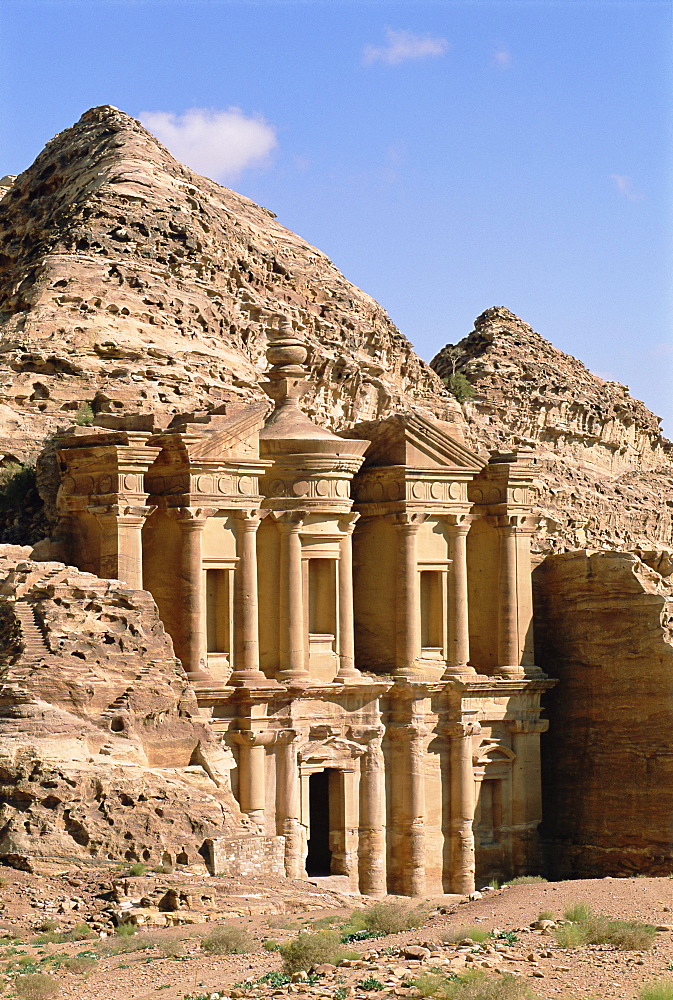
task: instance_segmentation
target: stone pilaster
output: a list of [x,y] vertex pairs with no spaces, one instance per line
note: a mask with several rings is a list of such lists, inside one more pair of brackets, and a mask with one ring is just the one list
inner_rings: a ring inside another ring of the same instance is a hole
[[401,677],[413,676],[416,671],[416,662],[421,652],[421,629],[420,588],[417,558],[417,533],[425,518],[424,514],[403,513],[392,517],[398,534],[397,586],[395,619],[396,625],[396,674]]
[[475,890],[475,849],[473,829],[475,798],[473,755],[473,738],[480,733],[480,724],[473,722],[457,722],[446,727],[445,732],[450,741],[450,837],[449,892],[467,894]]
[[261,522],[261,512],[257,510],[243,510],[238,513],[236,520],[236,537],[238,564],[235,573],[235,605],[236,615],[234,622],[235,644],[234,669],[229,682],[234,686],[268,686],[269,682],[259,666],[257,559],[256,537],[258,528]]
[[392,770],[391,822],[392,848],[389,856],[390,864],[390,891],[396,894],[416,896],[425,894],[425,838],[424,834],[425,812],[425,761],[427,729],[416,723],[394,723],[388,727],[387,734],[392,744],[392,759],[390,763]]
[[182,507],[175,510],[175,514],[181,533],[180,599],[183,625],[180,647],[176,652],[190,678],[197,681],[210,681],[206,666],[207,662],[205,624],[205,606],[204,577],[202,565],[202,538],[203,528],[207,519],[216,510],[212,508],[200,508]]
[[288,730],[278,733],[277,809],[277,833],[285,838],[285,873],[288,878],[305,878],[306,832],[301,823],[299,766],[297,752],[297,737],[295,731]]
[[263,830],[266,801],[266,748],[276,740],[276,732],[269,730],[240,730],[229,734],[229,738],[239,746],[238,764],[239,768],[239,803],[241,808],[258,827]]
[[304,510],[275,514],[280,534],[279,614],[280,624],[280,663],[279,680],[290,685],[305,684],[309,682],[309,675],[306,666],[304,607],[301,530],[305,514]]
[[343,532],[339,547],[338,581],[339,643],[338,649],[340,666],[335,680],[348,683],[362,681],[362,676],[355,666],[354,634],[353,584],[352,536],[359,514],[355,513],[340,518],[339,527]]
[[98,575],[104,578],[117,579],[125,583],[132,589],[143,590],[142,567],[142,529],[146,518],[156,508],[151,506],[129,506],[118,504],[88,507],[88,512],[94,515],[100,528],[100,554]]
[[548,729],[549,723],[547,719],[525,720],[512,721],[509,726],[512,737],[512,750],[515,756],[512,767],[512,867],[515,874],[535,873],[531,869],[539,864],[539,846],[537,828],[542,819],[540,735]]
[[527,667],[533,666],[532,610],[532,589],[530,551],[530,538],[537,525],[536,519],[518,515],[501,515],[494,519],[499,538],[498,613],[498,665],[496,673],[509,678],[518,679],[525,677]]
[[451,514],[442,517],[447,529],[449,541],[449,556],[451,563],[449,578],[448,607],[448,627],[449,643],[447,663],[444,679],[458,677],[475,676],[476,672],[473,667],[468,666],[469,656],[469,619],[468,596],[467,555],[467,535],[473,518],[467,514]]
[[381,745],[381,733],[368,740],[365,753],[360,759],[360,822],[358,848],[359,890],[363,895],[381,896],[386,894],[385,847],[385,768]]

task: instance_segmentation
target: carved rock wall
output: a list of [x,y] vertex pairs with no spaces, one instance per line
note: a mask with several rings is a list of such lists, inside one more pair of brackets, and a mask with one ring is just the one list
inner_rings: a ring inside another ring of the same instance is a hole
[[[5,545],[0,554],[0,859],[29,864],[28,858],[87,855],[118,860],[203,864],[210,856],[206,841],[220,842],[220,854],[237,854],[222,847],[254,835],[231,793],[229,772],[234,760],[212,739],[207,725],[199,720],[195,696],[173,651],[150,595],[58,563],[36,563],[27,558],[29,549]],[[278,858],[278,851],[263,838],[257,838],[261,871]]]
[[534,573],[536,593],[536,663],[561,682],[547,695],[550,729],[543,739],[544,836],[552,876],[562,878],[614,874],[669,874],[673,868],[671,821],[673,814],[673,758],[670,751],[670,735],[673,724],[673,585],[635,556],[614,552],[572,552],[546,558]]
[[671,443],[662,436],[657,418],[621,384],[605,381],[592,374],[580,361],[558,350],[507,309],[494,306],[476,319],[474,330],[456,345],[447,345],[430,364],[445,379],[455,370],[463,373],[474,387],[475,396],[463,405],[469,425],[465,435],[474,448],[506,450],[521,446],[534,447],[540,459],[540,511],[547,516],[546,535],[537,545],[544,552],[586,547],[629,548],[652,545],[660,547],[673,546],[673,473]]

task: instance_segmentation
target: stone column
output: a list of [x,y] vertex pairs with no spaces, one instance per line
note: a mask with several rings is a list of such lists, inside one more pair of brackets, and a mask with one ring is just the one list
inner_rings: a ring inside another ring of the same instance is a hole
[[230,734],[231,739],[240,746],[238,761],[239,771],[239,803],[241,808],[260,829],[264,829],[264,817],[266,802],[266,747],[275,741],[276,733],[272,731],[241,730]]
[[471,722],[460,722],[448,726],[445,731],[450,741],[450,852],[449,892],[467,894],[475,890],[475,850],[473,828],[475,801],[473,755],[473,737],[481,732],[479,724]]
[[379,734],[367,741],[365,754],[360,758],[360,819],[358,848],[359,864],[359,890],[363,895],[381,896],[386,894],[385,851],[385,804],[384,800],[385,782],[384,760],[381,748],[381,735]]
[[449,577],[448,616],[449,649],[444,680],[454,677],[475,676],[476,672],[473,667],[468,666],[469,654],[468,578],[467,571],[467,546],[466,541],[472,518],[469,514],[452,514],[444,517],[449,539],[449,557],[451,561],[451,568]]
[[425,815],[425,760],[426,746],[425,741],[428,731],[424,726],[413,724],[408,727],[409,793],[409,843],[410,847],[408,881],[408,893],[413,896],[425,895],[426,882],[425,869],[425,837],[424,833]]
[[99,576],[109,579],[117,579],[127,584],[129,588],[138,590],[143,588],[142,571],[142,529],[146,517],[156,508],[144,506],[125,506],[114,504],[103,507],[89,507],[88,511],[94,515],[100,527],[100,549]]
[[306,854],[305,833],[300,821],[300,788],[296,733],[290,730],[279,733],[278,739],[277,812],[277,825],[278,833],[285,838],[285,871],[288,878],[305,878],[305,858]]
[[340,553],[338,569],[339,646],[338,648],[340,664],[335,680],[343,682],[356,682],[362,679],[360,672],[355,667],[353,590],[352,535],[359,514],[355,513],[339,519],[339,527],[344,532],[340,541]]
[[181,533],[181,564],[179,585],[182,623],[182,638],[181,647],[178,653],[185,669],[191,679],[204,681],[211,680],[207,672],[207,662],[205,624],[205,600],[202,561],[202,533],[207,517],[214,512],[214,508],[196,508],[180,507],[177,512],[177,520]]
[[229,681],[232,686],[268,686],[269,682],[259,666],[257,560],[256,538],[258,528],[261,522],[261,512],[256,510],[239,511],[236,521],[236,537],[238,562],[234,577],[236,617],[234,621],[235,647],[234,670]]
[[397,587],[395,620],[396,624],[396,674],[403,677],[412,675],[416,668],[416,661],[421,652],[420,586],[417,562],[417,532],[425,518],[425,514],[414,514],[404,513],[395,516],[394,521],[398,534]]
[[280,533],[279,613],[280,623],[280,640],[279,644],[281,665],[279,675],[279,680],[292,685],[308,683],[309,677],[306,664],[303,581],[302,576],[302,546],[300,534],[305,512],[301,511],[275,514]]
[[509,725],[512,736],[512,750],[515,756],[512,766],[512,800],[511,823],[512,847],[512,866],[514,874],[534,874],[531,869],[540,862],[537,828],[542,819],[541,782],[540,735],[548,729],[548,720],[539,719],[535,720],[516,720]]
[[416,723],[397,722],[388,726],[387,735],[392,742],[390,831],[391,839],[389,891],[394,894],[415,896],[424,895],[426,883],[425,870],[425,771],[424,762],[428,729]]
[[518,515],[503,515],[496,518],[496,527],[500,537],[498,591],[498,666],[495,673],[519,680],[526,674],[524,667],[533,664],[532,631],[532,587],[530,553],[530,537],[536,523],[534,519]]

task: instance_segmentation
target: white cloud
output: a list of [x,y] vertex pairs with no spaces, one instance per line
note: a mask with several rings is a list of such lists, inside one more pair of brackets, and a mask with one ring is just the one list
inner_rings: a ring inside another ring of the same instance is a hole
[[227,110],[189,109],[182,114],[162,111],[143,111],[139,116],[142,124],[158,138],[176,158],[198,172],[219,181],[230,181],[239,176],[244,169],[264,163],[277,144],[275,128],[258,115],[246,116],[239,108],[231,107]]
[[493,58],[497,67],[501,69],[507,69],[511,66],[512,58],[510,51],[502,46],[494,52]]
[[618,193],[622,196],[631,201],[637,201],[642,199],[642,195],[635,190],[631,179],[628,175],[612,174],[610,176]]
[[389,65],[398,65],[404,61],[444,56],[448,50],[449,46],[447,39],[427,35],[421,36],[407,30],[397,30],[385,28],[386,44],[381,46],[366,45],[363,51],[363,61],[367,65],[377,62],[383,62]]

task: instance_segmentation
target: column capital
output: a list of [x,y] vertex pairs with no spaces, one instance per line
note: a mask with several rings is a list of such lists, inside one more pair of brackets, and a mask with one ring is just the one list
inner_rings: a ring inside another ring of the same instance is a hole
[[299,532],[308,513],[308,510],[297,510],[293,511],[273,511],[272,515],[276,521],[280,529],[291,533],[292,532]]
[[377,726],[350,726],[350,734],[353,740],[363,744],[368,749],[380,749],[381,741],[385,733],[385,727],[381,725]]
[[442,728],[442,733],[450,739],[463,739],[480,735],[482,731],[480,723],[476,721],[459,721],[445,724]]
[[418,512],[407,512],[388,515],[393,525],[405,534],[415,534],[421,525],[428,517],[428,513]]
[[232,511],[232,515],[235,519],[236,523],[245,529],[252,530],[257,530],[263,518],[271,512],[254,507],[249,508],[243,508]]
[[299,739],[299,734],[296,730],[290,729],[276,731],[276,743],[282,746],[289,746]]
[[197,530],[202,528],[208,518],[216,512],[219,508],[211,507],[179,507],[175,508],[169,508],[168,512],[175,518],[182,530]]
[[360,518],[360,513],[356,512],[352,512],[352,513],[339,517],[338,522],[339,530],[343,532],[346,535],[352,535],[356,523]]
[[271,746],[278,741],[279,731],[275,730],[263,729],[265,730],[236,730],[227,732],[227,742],[232,742],[244,747],[250,748]]
[[440,515],[440,519],[448,529],[451,535],[461,536],[467,534],[471,525],[475,519],[475,515],[468,513],[450,513]]
[[119,519],[123,519],[125,523],[133,525],[135,523],[140,524],[156,510],[156,506],[150,505],[138,505],[109,504],[105,505],[94,506],[90,505],[86,507],[87,512],[91,514],[98,519],[108,517]]
[[499,515],[489,516],[483,519],[504,534],[532,534],[537,531],[540,525],[540,518],[536,516],[527,514],[503,514]]
[[549,730],[549,720],[545,719],[515,719],[507,721],[507,727],[513,735],[526,735],[541,734]]

